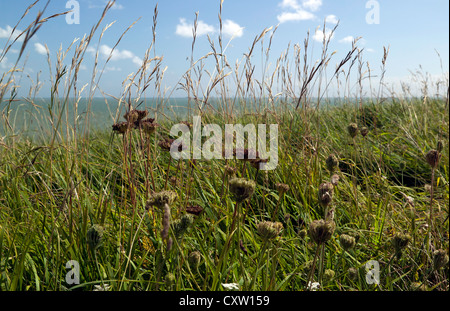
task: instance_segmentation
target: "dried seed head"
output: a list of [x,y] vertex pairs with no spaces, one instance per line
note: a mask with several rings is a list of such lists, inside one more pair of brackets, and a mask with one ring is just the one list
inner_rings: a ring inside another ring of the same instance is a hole
[[395,234],[392,240],[393,245],[396,252],[396,253],[400,255],[403,249],[406,248],[411,238],[408,234],[398,233],[396,234]]
[[176,199],[177,199],[178,195],[176,192],[168,190],[169,191],[162,191],[151,195],[146,204],[146,209],[150,209],[148,207],[155,206],[159,208],[163,208],[165,204],[171,205]]
[[283,228],[283,224],[279,222],[276,222],[264,221],[257,224],[257,231],[260,236],[263,240],[270,240],[275,238],[278,237],[281,232]]
[[332,236],[335,230],[335,222],[333,221],[325,221],[321,219],[319,220],[315,220],[309,225],[308,232],[309,235],[312,240],[319,245],[324,243],[328,241]]
[[93,250],[97,249],[102,245],[103,239],[103,234],[104,232],[103,227],[97,224],[93,224],[87,232],[87,240],[89,247]]
[[138,121],[141,127],[144,132],[145,133],[149,135],[154,133],[155,132],[157,127],[158,127],[158,124],[153,122],[155,120],[153,119],[146,119],[139,122],[140,121]]
[[326,269],[324,272],[323,279],[324,277],[324,281],[328,282],[334,279],[335,275],[335,271],[331,269]]
[[114,131],[119,133],[120,134],[125,134],[128,128],[128,123],[126,122],[119,122],[117,123],[112,125],[113,132]]
[[307,234],[307,230],[305,229],[303,229],[298,232],[299,238],[303,239],[305,238]]
[[431,149],[426,155],[426,160],[429,165],[433,168],[436,168],[439,162],[440,156],[439,152],[437,150]]
[[442,249],[440,249],[433,252],[433,266],[435,270],[439,270],[444,267],[448,264],[449,260],[448,252]]
[[344,250],[346,250],[346,251],[353,248],[355,246],[356,242],[354,237],[346,234],[342,234],[339,239],[340,243]]
[[356,268],[352,267],[350,267],[347,271],[347,276],[352,280],[356,280],[358,276],[358,270]]
[[254,192],[256,185],[254,181],[243,178],[234,178],[229,181],[229,188],[230,192],[233,196],[237,203],[238,203],[242,202],[252,196]]
[[333,153],[331,156],[330,154],[326,160],[326,166],[328,170],[330,173],[334,172],[334,170],[338,167],[339,163],[338,159]]
[[369,129],[366,127],[362,127],[360,130],[360,132],[363,137],[367,136],[368,132],[369,134]]
[[132,124],[137,121],[138,121],[139,117],[139,113],[138,110],[134,110],[134,109],[125,113],[124,118],[126,120],[130,123]]
[[205,210],[200,206],[196,205],[192,206],[187,206],[186,208],[186,212],[193,215],[198,216]]
[[238,170],[234,167],[228,166],[230,165],[225,165],[225,174],[228,176],[235,176],[235,175],[237,171]]
[[336,187],[338,184],[340,179],[339,175],[335,174],[333,174],[331,178],[331,184]]
[[167,273],[165,277],[165,285],[169,287],[170,287],[175,284],[175,277],[173,273]]
[[276,185],[275,186],[280,195],[286,193],[288,190],[289,192],[290,187],[286,184],[282,183],[276,183]]
[[164,151],[170,151],[172,143],[174,142],[174,139],[166,138],[164,139],[163,139],[158,142],[158,146]]
[[326,182],[319,185],[318,198],[321,205],[326,207],[327,206],[328,206],[332,199],[333,193],[333,188],[334,188],[333,184],[329,182]]
[[183,214],[180,218],[175,220],[173,223],[173,231],[176,238],[181,238],[193,223],[194,220],[192,215],[188,214]]
[[188,256],[188,261],[191,267],[197,269],[201,261],[201,253],[198,251],[192,251]]
[[349,134],[352,138],[356,137],[356,136],[358,133],[358,127],[356,123],[351,123],[347,128]]

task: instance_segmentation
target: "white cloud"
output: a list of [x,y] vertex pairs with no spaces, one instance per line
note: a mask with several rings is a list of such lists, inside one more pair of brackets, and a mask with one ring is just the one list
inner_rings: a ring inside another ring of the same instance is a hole
[[341,43],[352,43],[354,41],[354,37],[352,36],[347,36],[342,39],[338,41]]
[[319,28],[317,29],[316,30],[314,35],[313,36],[314,41],[323,42],[325,35],[325,40],[331,39],[330,40],[334,37],[334,34],[332,34],[332,30],[330,29],[326,29],[325,32]]
[[281,4],[280,2],[280,6],[284,8],[291,8],[295,10],[299,10],[301,8],[297,0],[283,0]]
[[376,51],[372,48],[367,48],[366,51],[372,53]]
[[282,23],[290,21],[294,21],[311,20],[315,18],[315,15],[310,12],[300,9],[295,12],[284,12],[277,16],[278,22]]
[[[230,37],[234,36],[237,37],[242,37],[244,28],[235,22],[228,19],[223,22],[222,28],[223,34]],[[188,23],[185,18],[180,18],[179,23],[176,27],[176,34],[183,37],[192,38],[193,34],[193,27],[194,27],[193,23]],[[217,28],[204,22],[200,20],[197,23],[196,36],[198,37],[203,35],[210,34],[218,33],[219,31]]]
[[[13,33],[13,27],[12,27],[9,25],[7,25],[5,29],[4,29],[0,27],[0,38],[3,38],[8,39],[11,35],[11,41],[14,41],[22,32],[21,30],[15,29]],[[18,38],[17,41],[19,42],[23,42],[25,34],[24,36],[24,34]]]
[[36,43],[34,44],[35,50],[38,54],[44,55],[47,55],[47,50],[46,46],[45,46],[40,43]]
[[325,22],[328,24],[337,24],[338,22],[338,20],[336,16],[334,15],[328,15],[327,17],[326,15]]
[[297,0],[284,0],[278,5],[284,10],[278,16],[277,14],[277,18],[280,23],[284,23],[290,21],[294,21],[313,20],[317,18],[312,12],[316,11],[320,8],[322,4],[322,0],[303,0],[301,5]]
[[[176,34],[185,37],[192,37],[193,35],[193,24],[188,24],[184,18],[180,18],[180,22],[176,27]],[[215,30],[214,26],[210,25],[207,24],[200,20],[197,23],[196,36],[200,36],[215,32]]]
[[318,10],[322,5],[322,0],[303,0],[302,4],[305,9],[308,9],[314,12]]
[[[128,59],[130,60],[134,63],[139,66],[142,65],[142,59],[134,54],[134,53],[128,50],[120,50],[116,48],[113,50],[112,48],[105,44],[99,46],[98,51],[99,55],[100,55],[105,59],[111,58],[109,59],[112,61],[126,60]],[[93,47],[87,47],[86,52],[93,54],[97,52],[95,48]]]
[[[95,9],[99,8],[104,9],[108,3],[108,0],[103,0],[101,4],[92,4],[91,1],[88,5],[88,8],[91,9]],[[124,9],[124,6],[116,2],[111,8],[111,9],[116,10],[120,10]]]
[[1,60],[0,58],[0,69],[7,70],[5,69],[10,69],[11,66],[12,68],[12,64],[8,63],[8,59],[5,55]]
[[243,35],[243,27],[242,27],[238,24],[232,21],[227,19],[223,24],[222,29],[223,33],[231,37],[233,36],[238,37],[242,37]]

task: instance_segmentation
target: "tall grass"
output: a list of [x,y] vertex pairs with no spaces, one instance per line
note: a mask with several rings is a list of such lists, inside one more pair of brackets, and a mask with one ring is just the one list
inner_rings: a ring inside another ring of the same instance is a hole
[[[99,43],[111,24],[103,25],[104,18],[113,5],[110,1],[89,34],[58,52],[54,64],[48,52],[51,83],[51,93],[47,117],[52,129],[36,141],[25,138],[11,123],[11,113],[22,77],[21,56],[32,36],[60,13],[43,19],[45,8],[22,34],[24,38],[16,63],[0,77],[0,103],[5,107],[2,112],[0,154],[0,290],[90,290],[99,288],[117,290],[224,290],[224,283],[238,283],[241,290],[305,290],[319,280],[321,290],[448,290],[448,260],[437,251],[448,253],[448,215],[449,201],[448,166],[448,75],[436,86],[423,79],[423,98],[409,96],[406,86],[402,95],[388,90],[383,81],[388,50],[384,49],[381,78],[376,82],[356,38],[344,59],[335,61],[335,53],[329,51],[330,37],[324,37],[319,60],[314,63],[308,33],[302,45],[288,46],[272,65],[269,55],[276,28],[267,28],[255,37],[244,57],[233,65],[226,58],[227,44],[220,31],[217,41],[209,37],[210,52],[194,60],[197,16],[194,25],[190,66],[179,81],[178,87],[186,92],[189,101],[188,119],[172,120],[165,113],[172,95],[161,88],[164,76],[163,59],[155,49],[158,8],[153,11],[153,36],[139,69],[124,79],[120,96],[111,96],[101,91],[101,79],[109,59],[100,67],[97,53],[90,83],[79,86],[78,74],[88,48],[95,40]],[[279,124],[278,165],[274,171],[260,171],[245,160],[173,160],[164,144],[172,125],[199,115],[205,123]],[[111,128],[100,131],[90,131],[90,113],[80,125],[77,106],[85,90],[90,103],[99,90],[107,101],[119,103]],[[335,229],[327,240],[318,243],[310,224],[321,219],[334,222]],[[255,182],[253,191],[242,202],[233,195],[233,177]],[[372,285],[366,281],[366,262],[376,260],[380,266],[380,282]],[[80,266],[80,284],[67,283],[67,263],[75,259]],[[332,180],[334,184],[325,210],[318,192],[321,185]],[[134,111],[146,111],[149,123],[158,124],[151,130],[130,117]],[[425,156],[430,149],[436,149],[440,140],[439,164],[430,169]],[[325,105],[331,85],[336,85],[339,92],[335,105]],[[25,100],[33,106],[41,86],[38,81]],[[332,175],[327,168],[326,159],[335,154],[339,164]],[[148,92],[161,104],[155,110],[144,106]],[[370,90],[371,97],[365,97],[362,81],[368,77],[377,91]],[[354,237],[355,245],[344,250],[341,240],[344,235]],[[361,131],[349,139],[347,128],[353,122]],[[3,49],[0,60],[18,43],[16,38]],[[131,27],[133,23],[118,38],[111,55]],[[23,14],[22,20],[39,1],[35,1]],[[261,68],[253,63],[259,51]],[[220,0],[219,21],[222,30],[222,4]],[[255,68],[260,68],[261,77],[256,77]],[[205,70],[210,61],[214,71]],[[369,131],[361,135],[362,127]]]

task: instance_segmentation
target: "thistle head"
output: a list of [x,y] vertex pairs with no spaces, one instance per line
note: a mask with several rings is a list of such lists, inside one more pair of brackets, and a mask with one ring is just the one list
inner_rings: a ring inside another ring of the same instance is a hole
[[334,221],[325,221],[322,219],[318,220],[315,220],[311,223],[310,224],[308,228],[308,233],[310,237],[315,243],[319,245],[325,243],[329,240],[330,240],[335,230],[336,225]]
[[255,190],[256,185],[254,181],[243,178],[234,178],[229,181],[229,188],[230,192],[238,204],[239,203],[240,203],[252,196]]
[[257,231],[260,236],[263,240],[270,240],[275,238],[279,236],[283,228],[283,224],[279,222],[262,221],[264,222],[259,222],[257,225]]

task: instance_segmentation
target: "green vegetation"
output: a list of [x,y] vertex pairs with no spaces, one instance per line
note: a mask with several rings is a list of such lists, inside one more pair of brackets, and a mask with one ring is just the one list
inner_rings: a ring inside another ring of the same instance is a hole
[[[4,136],[0,141],[0,290],[91,290],[101,288],[116,290],[225,290],[223,283],[238,283],[241,290],[307,290],[309,282],[319,282],[321,291],[369,290],[449,290],[448,250],[449,246],[449,115],[448,98],[425,96],[421,98],[392,95],[388,102],[379,95],[368,98],[343,95],[338,105],[319,105],[321,101],[311,96],[312,85],[324,78],[329,58],[325,41],[322,59],[311,68],[302,66],[302,59],[307,64],[307,49],[293,51],[299,68],[291,68],[282,56],[273,74],[266,72],[263,88],[250,73],[252,50],[270,32],[266,28],[255,41],[245,59],[243,68],[232,69],[221,56],[222,44],[208,56],[218,63],[205,94],[200,93],[195,76],[202,60],[195,61],[180,83],[192,101],[192,110],[184,121],[191,122],[190,116],[199,114],[206,123],[224,124],[228,123],[279,124],[279,165],[272,171],[257,170],[248,160],[173,160],[167,149],[170,127],[181,120],[169,120],[157,111],[141,112],[142,117],[156,117],[154,121],[139,122],[139,113],[133,113],[149,86],[156,82],[155,91],[163,103],[166,97],[157,91],[161,76],[160,59],[150,57],[151,46],[142,66],[134,76],[128,78],[120,101],[126,103],[126,112],[117,111],[115,126],[99,132],[85,131],[81,133],[68,120],[78,115],[67,115],[66,105],[77,103],[70,95],[77,92],[77,71],[91,37],[83,38],[76,46],[71,68],[55,67],[50,106],[58,113],[49,112],[53,127],[47,140],[33,141],[14,134],[16,130],[9,126],[8,107],[2,113]],[[0,77],[0,102],[7,107],[15,99],[15,75],[21,72],[16,68]],[[272,82],[278,71],[290,76],[279,83],[286,92],[273,106]],[[340,79],[339,70],[362,58],[355,45],[330,79]],[[379,284],[367,281],[366,263],[372,260],[379,262]],[[79,262],[80,284],[67,282],[70,259]],[[226,91],[230,71],[239,87],[237,92]],[[30,30],[52,21],[38,16]],[[214,97],[220,109],[202,106]],[[93,27],[92,37],[101,21]]]

